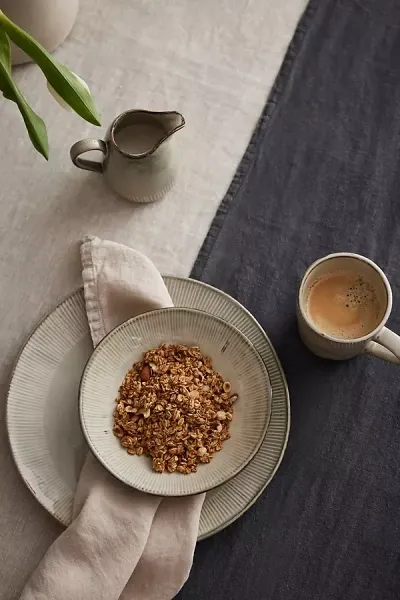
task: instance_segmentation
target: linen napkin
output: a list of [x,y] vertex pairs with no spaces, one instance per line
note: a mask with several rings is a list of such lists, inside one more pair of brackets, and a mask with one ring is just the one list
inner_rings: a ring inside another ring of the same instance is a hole
[[[205,494],[183,498],[160,498],[142,493],[126,486],[110,475],[89,452],[81,473],[74,502],[74,520],[64,533],[54,542],[23,590],[21,600],[141,600],[169,600],[175,596],[189,575],[198,532],[200,514]],[[171,306],[172,302],[160,274],[148,258],[130,248],[111,242],[92,237],[85,239],[81,247],[84,290],[87,315],[94,347],[113,328],[131,317],[156,308]]]

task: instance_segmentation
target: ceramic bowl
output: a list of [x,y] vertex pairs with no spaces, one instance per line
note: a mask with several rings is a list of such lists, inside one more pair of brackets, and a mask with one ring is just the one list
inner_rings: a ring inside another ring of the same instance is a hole
[[[146,493],[164,496],[182,496],[202,493],[222,484],[239,473],[249,462],[259,449],[267,430],[271,408],[271,391],[269,379],[264,363],[253,346],[239,330],[221,319],[201,311],[182,308],[168,308],[153,311],[128,320],[109,333],[95,349],[83,373],[80,390],[80,415],[83,432],[93,453],[109,472],[124,483]],[[222,450],[216,453],[209,464],[200,464],[197,472],[189,475],[165,472],[160,474],[152,470],[150,457],[129,455],[113,432],[113,413],[119,387],[132,364],[142,358],[144,352],[162,343],[193,345],[199,346],[202,353],[211,357],[214,368],[231,384],[233,390],[239,397],[234,406],[234,414],[230,429],[231,438],[224,442]]]

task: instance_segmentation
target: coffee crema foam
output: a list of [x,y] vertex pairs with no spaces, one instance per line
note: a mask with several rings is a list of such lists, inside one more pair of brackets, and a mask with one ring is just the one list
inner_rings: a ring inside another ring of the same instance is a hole
[[308,291],[305,302],[309,317],[318,330],[332,337],[343,339],[356,339],[364,336],[373,331],[379,324],[383,315],[376,291],[373,285],[361,276],[353,272],[337,271],[323,275],[314,282]]

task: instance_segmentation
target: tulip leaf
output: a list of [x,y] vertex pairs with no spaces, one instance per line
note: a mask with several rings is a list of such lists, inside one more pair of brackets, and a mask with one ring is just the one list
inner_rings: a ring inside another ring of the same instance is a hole
[[101,125],[99,114],[96,107],[93,99],[86,85],[72,72],[66,67],[57,61],[31,36],[15,24],[0,10],[0,29],[2,28],[10,39],[32,59],[40,68],[51,86],[68,105],[80,116],[85,120],[95,125]]
[[0,29],[0,61],[6,69],[10,72],[11,70],[11,53],[9,41],[5,32]]
[[12,79],[11,72],[10,46],[7,36],[0,26],[0,90],[6,99],[10,100],[16,103],[21,113],[30,138],[35,148],[48,160],[49,148],[46,127],[43,121],[31,108]]

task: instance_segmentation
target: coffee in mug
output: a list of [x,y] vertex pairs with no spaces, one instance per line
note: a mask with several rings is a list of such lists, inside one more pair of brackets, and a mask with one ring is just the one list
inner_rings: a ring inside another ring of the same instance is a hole
[[341,339],[356,339],[368,334],[378,326],[384,314],[384,308],[379,301],[378,294],[373,284],[365,278],[350,271],[333,271],[322,276],[313,283],[307,293],[305,304],[310,319],[318,329],[333,337]]
[[363,353],[368,353],[393,363],[400,364],[400,337],[386,326],[392,307],[392,292],[388,279],[378,265],[369,259],[360,255],[349,253],[335,253],[318,260],[307,269],[300,286],[297,305],[297,316],[300,335],[306,346],[313,352],[319,356],[336,360],[348,359]]

